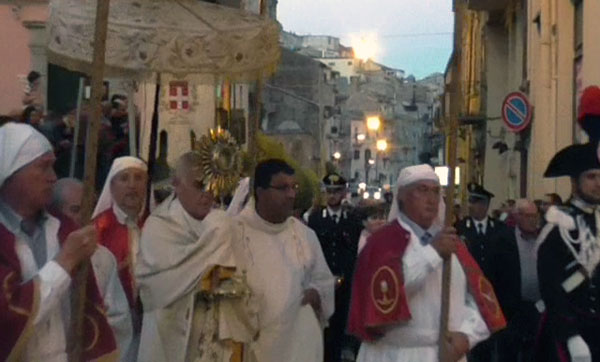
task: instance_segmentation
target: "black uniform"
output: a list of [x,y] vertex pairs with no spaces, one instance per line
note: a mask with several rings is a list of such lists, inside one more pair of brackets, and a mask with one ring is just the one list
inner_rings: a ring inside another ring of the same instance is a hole
[[546,321],[542,330],[541,341],[538,350],[537,360],[546,362],[561,361],[560,354],[568,355],[566,344],[571,337],[579,335],[584,339],[591,351],[593,362],[600,361],[600,273],[597,267],[589,271],[583,267],[585,258],[581,259],[582,250],[581,241],[587,237],[593,248],[600,248],[597,243],[598,227],[593,209],[588,207],[579,201],[571,201],[570,205],[563,208],[562,220],[573,220],[576,226],[573,231],[555,224],[548,224],[542,234],[543,238],[538,253],[538,273],[541,294],[546,306]]
[[325,258],[331,271],[338,279],[335,296],[335,312],[329,321],[329,327],[325,332],[325,362],[340,362],[342,348],[351,348],[355,354],[358,346],[356,339],[345,333],[351,294],[351,283],[354,267],[356,261],[359,237],[363,227],[361,217],[351,209],[342,209],[340,219],[336,222],[326,207],[315,210],[310,216],[308,224],[316,233],[320,242]]
[[495,257],[498,250],[498,244],[507,237],[508,229],[505,224],[498,220],[488,217],[485,233],[478,233],[475,220],[469,216],[461,220],[455,225],[458,234],[466,244],[470,253],[477,262],[486,277],[493,285],[494,273],[498,266],[498,262]]
[[[513,254],[508,252],[511,248],[500,249],[504,240],[507,236],[508,230],[505,224],[488,216],[486,223],[485,233],[478,232],[475,221],[472,217],[468,216],[458,222],[455,226],[458,234],[465,243],[469,251],[482,270],[485,276],[493,286],[500,304],[503,309],[506,302],[503,297],[508,295],[510,305],[514,294],[514,286],[511,286],[509,282],[500,283],[500,281],[509,280],[515,281],[513,277],[507,276],[499,280],[498,276],[500,271],[506,267],[504,264],[507,260],[513,263]],[[493,352],[495,348],[495,340],[491,338],[479,344],[469,353],[468,360],[471,362],[486,362],[491,360]],[[499,283],[505,287],[507,291],[498,292]]]

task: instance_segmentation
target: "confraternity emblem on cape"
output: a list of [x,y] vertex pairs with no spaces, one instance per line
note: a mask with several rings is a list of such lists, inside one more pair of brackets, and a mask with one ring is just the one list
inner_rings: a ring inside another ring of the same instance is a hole
[[208,135],[203,136],[199,141],[195,142],[193,148],[201,155],[201,162],[200,166],[204,176],[204,180],[205,189],[213,193],[214,197],[221,198],[233,192],[239,181],[242,167],[241,154],[239,147],[235,139],[225,130],[218,128],[216,131],[211,129]]
[[387,266],[381,266],[375,273],[371,282],[371,294],[372,300],[377,310],[384,314],[388,314],[392,312],[398,303],[399,297],[399,283],[398,278],[393,270]]

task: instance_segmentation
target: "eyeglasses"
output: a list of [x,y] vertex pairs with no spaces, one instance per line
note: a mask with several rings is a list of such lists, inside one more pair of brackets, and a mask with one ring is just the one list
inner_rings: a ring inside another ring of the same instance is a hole
[[297,191],[298,191],[299,187],[299,184],[294,184],[292,185],[282,185],[278,186],[270,185],[267,187],[270,188],[280,191],[285,192],[290,190]]

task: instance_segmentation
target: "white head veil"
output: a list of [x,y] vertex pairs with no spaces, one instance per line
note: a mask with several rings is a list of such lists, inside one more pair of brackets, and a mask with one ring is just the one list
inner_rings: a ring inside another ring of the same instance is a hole
[[[420,165],[410,166],[402,169],[397,179],[396,188],[394,192],[394,196],[391,208],[387,218],[388,222],[394,220],[398,217],[400,212],[397,199],[399,189],[418,181],[428,180],[440,183],[439,178],[432,167],[426,164],[422,164]],[[442,195],[440,195],[440,201],[438,212],[438,216],[432,225],[443,228],[445,215],[445,204]]]
[[[116,158],[113,162],[106,180],[101,194],[92,216],[92,220],[101,213],[112,207],[114,201],[110,186],[112,179],[120,172],[129,168],[135,168],[147,172],[147,164],[139,158],[128,156]],[[145,201],[139,214],[142,215],[145,211]]]
[[54,151],[51,144],[43,135],[32,127],[26,124],[13,123],[11,122],[0,127],[0,188],[10,176],[20,169],[46,153]]

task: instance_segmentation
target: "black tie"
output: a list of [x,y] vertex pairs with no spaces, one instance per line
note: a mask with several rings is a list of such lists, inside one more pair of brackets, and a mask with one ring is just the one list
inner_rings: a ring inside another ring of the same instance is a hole
[[478,223],[478,235],[484,235],[483,229],[483,225],[482,223]]

